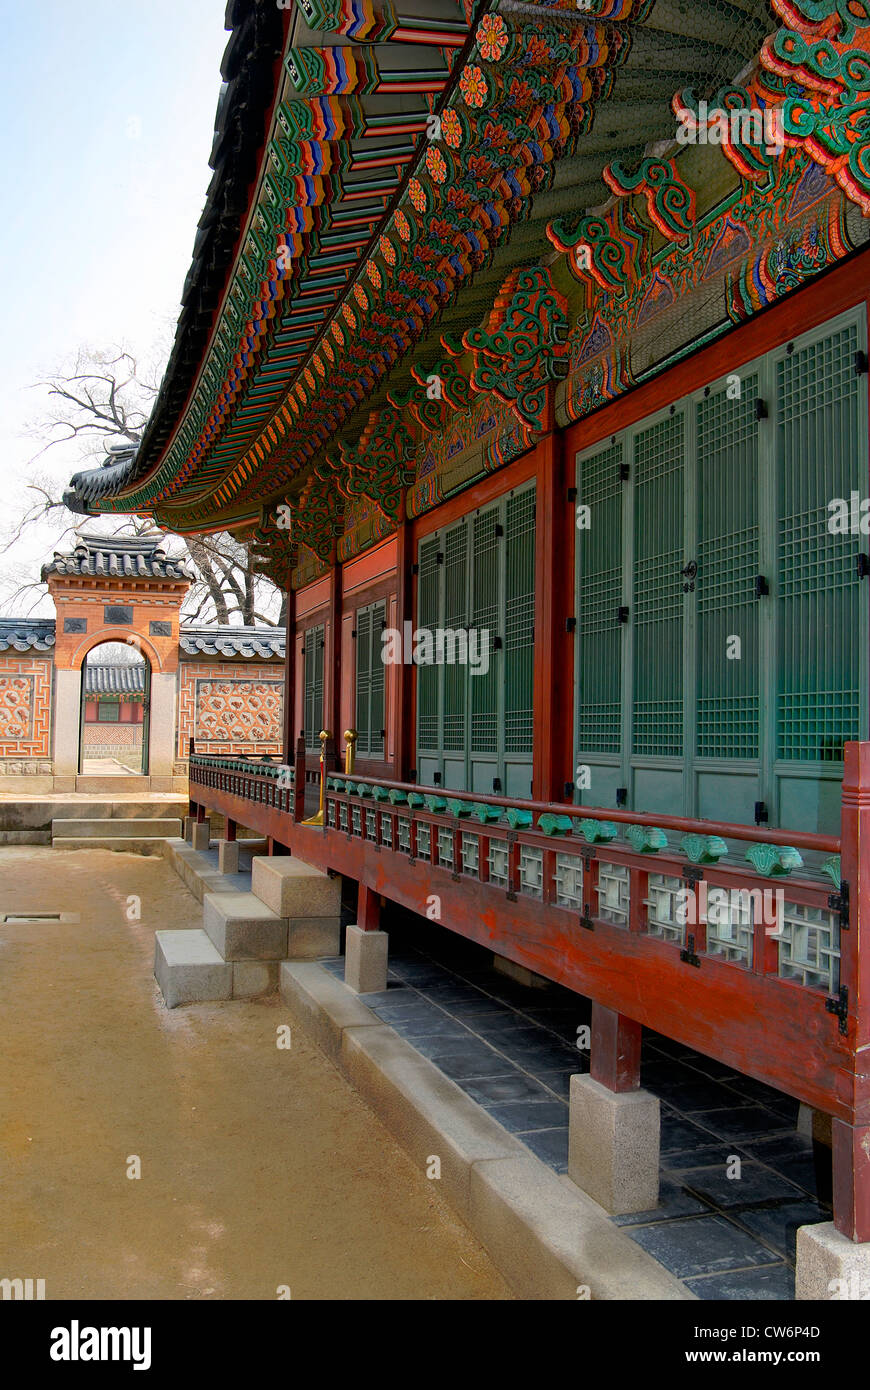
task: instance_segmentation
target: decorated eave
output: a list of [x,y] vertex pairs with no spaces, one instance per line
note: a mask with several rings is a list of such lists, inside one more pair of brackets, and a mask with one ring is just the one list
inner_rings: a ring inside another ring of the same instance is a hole
[[180,560],[168,556],[162,545],[163,536],[108,537],[80,532],[71,552],[55,552],[52,560],[42,567],[41,578],[45,581],[48,577],[92,579],[115,578],[126,580],[192,582],[195,577],[190,567]]
[[144,662],[126,665],[104,665],[87,662],[85,666],[85,693],[88,698],[113,700],[120,697],[141,698],[145,690],[145,673]]
[[11,619],[0,619],[0,653],[16,652],[22,654],[29,653],[50,654],[56,642],[56,624],[54,619]]
[[359,550],[483,471],[498,467],[556,425],[579,418],[778,299],[865,243],[870,205],[870,139],[861,122],[870,92],[870,9],[860,0],[590,0],[588,13],[571,0],[532,5],[505,0],[475,5],[429,0],[425,19],[414,6],[298,0],[290,20],[255,192],[196,380],[171,425],[162,406],[144,441],[127,462],[73,478],[73,504],[84,510],[151,513],[169,530],[231,529],[251,538],[262,567],[285,586]]
[[221,625],[198,628],[183,625],[180,631],[179,644],[182,653],[192,658],[220,658],[226,660],[264,661],[283,660],[285,655],[285,634],[284,629]]

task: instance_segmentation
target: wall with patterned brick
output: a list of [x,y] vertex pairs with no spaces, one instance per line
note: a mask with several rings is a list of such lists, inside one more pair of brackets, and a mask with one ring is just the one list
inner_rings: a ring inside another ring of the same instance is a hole
[[179,666],[179,689],[177,731],[177,756],[186,759],[191,735],[199,752],[218,754],[280,754],[283,749],[283,663],[240,665],[231,663],[181,662]]
[[0,758],[31,759],[47,759],[51,756],[52,658],[36,658],[6,653],[0,656]]

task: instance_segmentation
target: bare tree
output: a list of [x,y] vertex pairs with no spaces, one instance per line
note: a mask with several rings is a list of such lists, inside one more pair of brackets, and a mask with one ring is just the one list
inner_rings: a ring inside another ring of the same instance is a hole
[[[28,429],[41,445],[31,460],[26,499],[19,513],[0,535],[0,555],[11,556],[5,567],[6,605],[42,595],[43,585],[14,559],[14,546],[29,532],[39,526],[52,533],[54,548],[60,548],[82,524],[82,518],[69,511],[62,499],[62,483],[47,464],[46,455],[58,448],[64,461],[62,477],[64,483],[81,463],[102,461],[110,445],[139,445],[158,389],[159,373],[140,367],[136,357],[124,349],[107,352],[82,349],[69,370],[50,373],[33,387],[44,394],[44,407]],[[196,576],[184,606],[184,616],[189,622],[281,625],[285,621],[286,597],[265,577],[255,571],[248,546],[224,532],[195,537],[170,537],[169,552],[189,560]],[[156,529],[150,517],[107,517],[93,522],[96,530],[111,522],[111,534],[148,534]]]

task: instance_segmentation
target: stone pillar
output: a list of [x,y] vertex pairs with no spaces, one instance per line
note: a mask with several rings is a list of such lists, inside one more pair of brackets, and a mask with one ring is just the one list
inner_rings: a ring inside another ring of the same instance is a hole
[[195,850],[204,851],[209,849],[211,837],[211,825],[210,818],[204,818],[193,823],[191,844]]
[[221,874],[237,874],[239,869],[239,842],[234,839],[224,839],[218,841],[218,866]]
[[659,1187],[660,1116],[659,1099],[639,1088],[641,1025],[597,1003],[592,1003],[591,1074],[570,1077],[568,1176],[612,1216],[650,1210],[657,1206]]
[[171,791],[175,751],[174,745],[176,724],[176,675],[152,672],[150,686],[149,759],[148,765],[151,789],[155,791]]
[[59,791],[75,791],[75,780],[78,772],[79,762],[82,675],[80,669],[56,670],[53,713],[54,757],[54,790]]
[[385,991],[387,987],[388,934],[377,930],[366,930],[353,923],[346,928],[345,965],[345,982],[355,993],[362,994]]

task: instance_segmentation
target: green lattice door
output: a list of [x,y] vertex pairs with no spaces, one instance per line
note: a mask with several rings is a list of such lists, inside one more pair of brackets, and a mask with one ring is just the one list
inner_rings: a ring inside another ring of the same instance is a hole
[[325,632],[323,624],[307,628],[305,633],[303,647],[304,675],[304,737],[306,750],[320,752],[319,734],[323,728],[323,683]]
[[835,501],[866,498],[868,483],[864,317],[854,312],[759,359],[577,459],[578,506],[590,508],[588,526],[578,530],[576,741],[578,771],[591,773],[591,787],[578,789],[578,798],[587,804],[833,831],[838,823],[843,741],[867,736],[867,582],[857,564],[869,541],[854,529],[836,535],[828,524]]
[[445,635],[445,654],[459,650],[460,635],[470,660],[420,666],[417,671],[417,769],[420,782],[457,790],[466,789],[527,797],[531,788],[535,526],[534,486],[525,486],[421,542],[418,555],[417,628]]
[[356,706],[357,754],[364,758],[383,758],[385,731],[384,702],[385,676],[382,635],[385,624],[385,602],[379,602],[357,611],[355,620],[356,664]]
[[867,349],[864,323],[853,318],[814,340],[800,340],[775,360],[777,397],[776,430],[776,468],[779,584],[776,607],[775,753],[778,769],[780,815],[784,824],[816,823],[833,829],[839,825],[839,788],[843,742],[867,736],[867,579],[859,576],[858,555],[868,550],[867,536],[851,529],[841,532],[829,527],[833,499],[846,503],[867,497],[867,377],[856,372],[856,354]]

